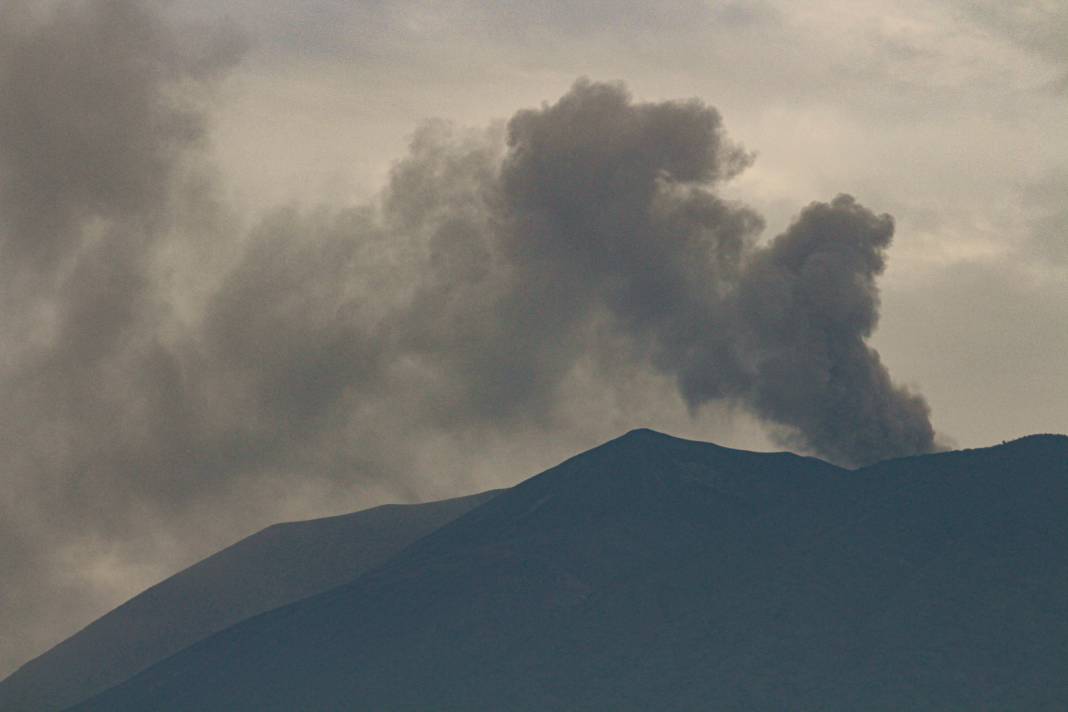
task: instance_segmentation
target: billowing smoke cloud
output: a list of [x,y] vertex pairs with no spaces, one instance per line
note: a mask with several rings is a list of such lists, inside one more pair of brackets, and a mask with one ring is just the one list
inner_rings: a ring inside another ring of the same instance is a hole
[[747,268],[737,297],[749,351],[744,357],[750,365],[745,399],[762,417],[793,429],[785,438],[832,460],[849,464],[863,464],[900,455],[927,452],[935,447],[927,404],[921,397],[893,384],[877,352],[864,342],[876,326],[879,302],[874,278],[885,269],[884,253],[894,230],[890,216],[874,214],[843,194],[828,204],[814,203],[804,210],[796,222],[765,249],[756,253]]
[[198,486],[193,478],[201,433],[210,427],[190,405],[198,388],[184,373],[182,305],[172,298],[175,269],[194,252],[209,262],[216,251],[208,242],[208,225],[220,226],[224,214],[207,193],[201,157],[206,138],[206,120],[198,105],[218,75],[240,55],[240,40],[225,29],[197,42],[167,26],[148,4],[115,0],[59,4],[48,17],[40,17],[40,4],[13,0],[0,5],[0,331],[0,451],[0,520],[4,521],[0,547],[0,671],[97,609],[93,579],[133,561],[132,550],[112,555],[125,543],[131,547],[161,504]]
[[717,198],[714,187],[746,167],[750,157],[724,138],[718,113],[701,103],[633,104],[620,87],[579,82],[558,104],[538,111],[522,112],[510,122],[509,149],[501,170],[504,233],[499,239],[510,268],[520,276],[512,297],[521,300],[536,294],[538,343],[552,342],[556,326],[580,324],[593,313],[605,311],[617,327],[648,350],[652,365],[676,376],[682,396],[695,408],[712,399],[736,399],[778,427],[785,440],[841,463],[858,464],[934,448],[934,435],[923,399],[894,385],[875,351],[864,343],[878,321],[876,281],[894,228],[889,216],[876,216],[847,196],[809,206],[789,229],[764,249],[752,244],[761,221],[752,211]]
[[484,443],[545,437],[568,429],[560,404],[573,396],[576,370],[593,368],[587,389],[628,391],[638,371],[665,380],[693,412],[724,401],[761,417],[784,442],[849,465],[931,450],[936,444],[924,400],[893,383],[867,339],[877,324],[879,276],[894,225],[845,196],[808,206],[786,232],[762,246],[760,215],[719,196],[716,189],[748,166],[753,157],[726,137],[718,112],[701,102],[634,103],[622,86],[580,81],[557,103],[517,113],[504,127],[464,132],[433,121],[419,129],[379,199],[368,205],[275,210],[246,229],[222,202],[208,163],[206,105],[217,77],[239,57],[243,41],[226,30],[195,43],[134,0],[86,0],[40,20],[23,4],[6,4],[0,22],[0,269],[4,277],[0,354],[0,445],[5,453],[0,509],[0,628],[8,667],[98,608],[100,586],[150,562],[183,561],[201,540],[219,543],[265,517],[285,516],[288,502],[352,489],[410,495],[448,459],[470,463]]

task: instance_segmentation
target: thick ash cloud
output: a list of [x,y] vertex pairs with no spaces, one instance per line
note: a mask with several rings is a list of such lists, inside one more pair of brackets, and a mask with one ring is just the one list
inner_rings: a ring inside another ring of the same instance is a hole
[[935,446],[928,406],[922,397],[893,384],[877,352],[865,343],[877,324],[879,301],[874,279],[885,269],[884,253],[894,231],[890,216],[876,215],[842,194],[829,204],[815,203],[806,208],[786,232],[752,257],[738,293],[740,320],[746,332],[749,388],[745,397],[755,411],[768,420],[794,429],[784,437],[835,462],[858,464],[932,450]]
[[924,400],[894,385],[868,340],[878,318],[877,278],[894,226],[845,196],[809,206],[783,235],[760,245],[761,216],[718,195],[716,189],[748,166],[753,156],[727,139],[719,113],[699,101],[636,103],[620,85],[580,81],[558,102],[518,113],[504,126],[469,132],[431,121],[420,129],[378,200],[365,206],[283,207],[244,226],[224,205],[208,161],[206,101],[218,76],[240,55],[242,40],[227,30],[195,43],[134,0],[87,0],[35,19],[28,5],[8,5],[0,31],[0,273],[4,274],[0,374],[0,446],[4,447],[0,629],[16,631],[0,651],[7,667],[112,600],[92,586],[149,562],[178,561],[288,511],[284,502],[307,494],[317,502],[357,482],[369,490],[412,496],[421,478],[453,476],[479,458],[471,444],[558,436],[572,426],[560,412],[579,367],[596,366],[587,389],[628,391],[635,369],[667,378],[692,411],[720,401],[750,410],[790,445],[851,465],[935,448]]
[[724,137],[719,114],[699,102],[634,104],[621,87],[580,82],[555,105],[518,114],[509,125],[509,149],[501,169],[504,235],[500,239],[511,269],[521,276],[515,298],[534,298],[548,338],[558,324],[568,327],[600,312],[648,352],[652,365],[677,376],[681,394],[694,408],[712,399],[735,399],[778,427],[785,441],[841,463],[856,464],[933,449],[934,436],[924,399],[893,384],[877,353],[864,342],[875,328],[879,309],[875,278],[881,273],[894,226],[889,216],[876,216],[847,196],[809,206],[788,230],[764,248],[752,243],[762,221],[751,210],[717,198],[714,187],[745,168],[750,157]]
[[167,346],[179,326],[169,292],[170,248],[189,249],[207,237],[203,226],[218,221],[222,211],[207,193],[199,167],[208,125],[197,104],[216,77],[239,56],[240,40],[224,29],[196,43],[164,23],[149,5],[121,0],[59,4],[45,17],[34,3],[5,2],[0,19],[0,269],[4,306],[0,313],[0,445],[5,453],[0,511],[8,530],[0,542],[4,573],[0,581],[0,628],[7,631],[0,646],[0,666],[8,667],[16,655],[51,638],[95,607],[94,593],[86,588],[86,563],[73,552],[97,538],[136,539],[130,524],[191,486],[185,480],[198,426],[180,355]]

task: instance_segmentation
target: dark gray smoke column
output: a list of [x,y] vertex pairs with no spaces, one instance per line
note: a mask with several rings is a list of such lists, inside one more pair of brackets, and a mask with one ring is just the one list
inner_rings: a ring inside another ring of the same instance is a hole
[[862,464],[883,458],[929,451],[936,445],[925,400],[893,384],[877,353],[866,344],[879,316],[875,277],[882,272],[894,225],[889,215],[877,216],[845,195],[809,206],[787,232],[762,249],[752,242],[763,221],[749,209],[720,199],[713,190],[748,166],[749,155],[725,139],[717,111],[697,101],[635,105],[620,86],[580,82],[555,105],[520,113],[509,123],[509,149],[501,172],[502,248],[522,286],[518,291],[527,304],[535,305],[548,333],[603,312],[646,353],[657,368],[677,376],[680,392],[692,408],[714,399],[736,400],[776,426],[779,438],[843,464]]
[[806,208],[790,228],[752,258],[744,274],[738,300],[742,323],[746,325],[745,342],[750,381],[745,400],[761,417],[796,428],[799,443],[839,463],[863,464],[892,457],[931,451],[935,446],[928,406],[922,397],[893,384],[877,352],[864,342],[877,325],[879,301],[874,279],[885,267],[884,253],[894,230],[889,215],[878,216],[856,203],[851,196],[840,195],[829,204],[815,203]]

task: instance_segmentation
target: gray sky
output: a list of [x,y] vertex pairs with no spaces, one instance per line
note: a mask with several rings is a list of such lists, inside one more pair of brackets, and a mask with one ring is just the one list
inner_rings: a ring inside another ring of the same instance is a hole
[[[0,675],[161,577],[274,520],[347,512],[386,501],[419,501],[508,484],[636,425],[756,450],[792,445],[844,461],[890,439],[891,453],[932,447],[921,393],[941,442],[971,448],[1030,433],[1068,430],[1068,134],[1068,6],[1054,2],[1006,3],[941,0],[818,2],[533,3],[172,0],[163,6],[130,0],[0,4],[0,334],[0,448],[0,566]],[[794,269],[797,252],[820,255],[822,271]],[[832,371],[842,387],[803,389]],[[579,77],[626,84],[578,86]]]

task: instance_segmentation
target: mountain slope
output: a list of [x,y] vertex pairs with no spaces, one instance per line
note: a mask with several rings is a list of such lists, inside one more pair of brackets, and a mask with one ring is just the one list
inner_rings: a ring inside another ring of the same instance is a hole
[[489,499],[496,493],[488,493],[418,505],[387,505],[347,515],[275,525],[242,540],[150,588],[24,666],[0,683],[0,709],[6,712],[54,710],[69,706],[117,683],[193,643],[246,618],[326,590],[357,577],[421,537]]
[[174,656],[76,709],[83,710],[481,710],[783,710],[967,710],[998,709],[1061,710],[1068,707],[1068,460],[1068,437],[1039,435],[995,448],[902,459],[851,472],[787,454],[757,455],[636,431],[532,478],[461,517],[349,584],[243,622]]
[[[824,497],[844,482],[847,473],[822,462],[786,454],[753,454],[679,440],[648,431],[636,431],[526,481],[439,530],[358,581],[297,604],[264,614],[191,648],[87,705],[83,709],[413,709],[552,708],[557,697],[571,707],[580,694],[605,692],[585,678],[571,679],[576,664],[553,654],[561,631],[585,629],[613,611],[613,595],[634,580],[671,580],[671,572],[693,560],[720,561],[733,550],[739,534],[756,519]],[[653,624],[665,611],[629,600],[622,605],[632,627]],[[620,682],[611,676],[604,683],[614,687]]]

